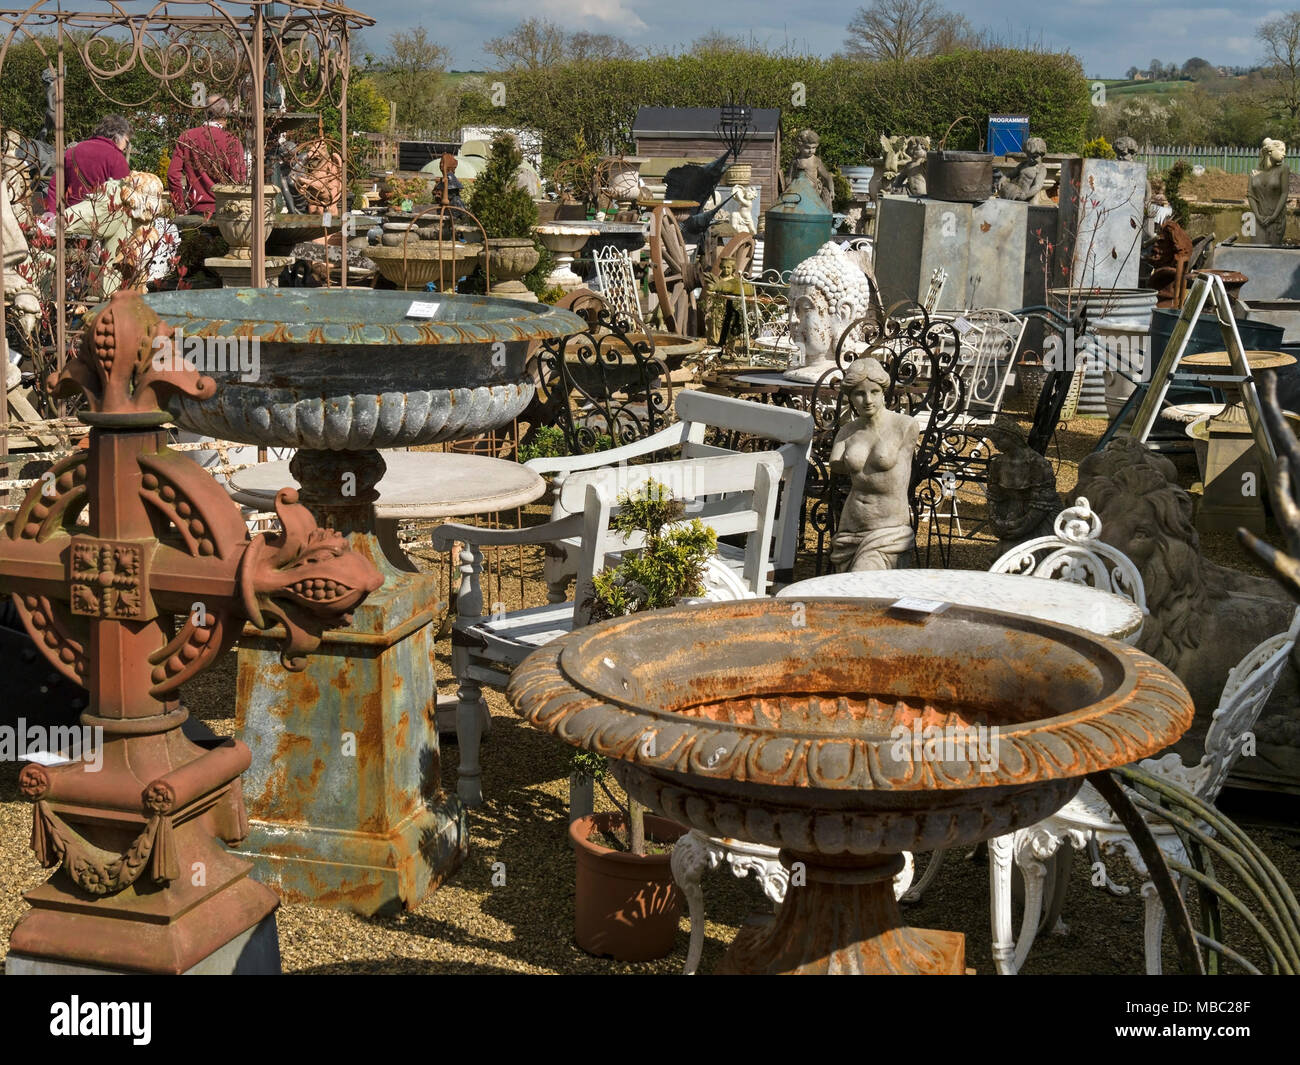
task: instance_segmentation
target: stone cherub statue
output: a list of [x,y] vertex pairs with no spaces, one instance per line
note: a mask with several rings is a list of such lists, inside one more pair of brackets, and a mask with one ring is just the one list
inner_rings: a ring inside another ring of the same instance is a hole
[[861,268],[852,261],[838,243],[828,242],[813,256],[800,262],[792,272],[789,289],[790,338],[802,354],[802,365],[793,365],[784,373],[788,379],[812,383],[835,366],[835,348],[844,332],[852,322],[869,314],[873,305],[872,286]]
[[926,165],[930,143],[930,137],[913,136],[908,138],[903,155],[899,157],[900,169],[893,183],[894,191],[904,191],[914,197],[925,197],[927,192]]
[[787,175],[787,185],[801,175],[805,176],[813,185],[827,208],[832,208],[834,196],[834,176],[823,160],[816,155],[820,141],[818,134],[810,129],[805,129],[798,134],[796,154],[790,165]]
[[907,568],[915,539],[908,497],[913,456],[918,444],[918,426],[912,417],[886,409],[884,392],[890,383],[889,375],[879,361],[865,355],[848,364],[841,386],[854,415],[838,432],[831,447],[830,470],[850,477],[851,490],[843,507],[831,545],[831,562],[839,572]]
[[1032,202],[1046,184],[1047,169],[1044,159],[1047,149],[1044,139],[1039,137],[1029,137],[1025,143],[1023,153],[1024,158],[1010,175],[1006,175],[998,187],[998,198],[1010,200]]
[[1290,171],[1286,163],[1286,144],[1279,140],[1265,137],[1261,147],[1258,170],[1252,171],[1249,181],[1248,194],[1249,206],[1255,217],[1256,233],[1255,244],[1280,245],[1284,240],[1286,224],[1286,206],[1289,193]]

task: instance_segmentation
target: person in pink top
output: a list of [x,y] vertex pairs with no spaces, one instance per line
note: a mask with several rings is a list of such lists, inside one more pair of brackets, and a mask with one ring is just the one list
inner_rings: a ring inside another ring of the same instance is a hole
[[[65,206],[74,206],[85,199],[108,179],[125,179],[130,171],[126,156],[130,143],[131,131],[129,122],[121,115],[110,115],[100,122],[91,137],[68,148],[64,157],[65,179]],[[56,208],[55,181],[51,179],[46,194],[46,210],[52,213]]]
[[204,125],[186,130],[178,139],[168,170],[168,184],[171,202],[178,213],[190,213],[210,216],[215,206],[211,189],[214,185],[245,182],[247,173],[244,151],[241,141],[224,127],[231,108],[225,98],[213,97],[207,107],[207,121]]

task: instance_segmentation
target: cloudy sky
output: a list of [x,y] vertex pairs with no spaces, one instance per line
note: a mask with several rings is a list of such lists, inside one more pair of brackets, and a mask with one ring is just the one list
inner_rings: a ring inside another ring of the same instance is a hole
[[[616,34],[638,47],[670,48],[685,45],[712,27],[777,47],[788,41],[816,53],[830,54],[841,47],[845,27],[857,5],[853,0],[724,0],[711,4],[690,0],[475,0],[471,3],[426,5],[410,0],[351,0],[354,6],[375,18],[378,24],[363,34],[367,51],[378,54],[386,50],[389,33],[422,24],[451,52],[456,69],[478,69],[487,65],[481,44],[532,15],[548,18],[569,29]],[[1229,7],[1218,0],[1074,0],[1050,4],[1032,0],[955,0],[945,6],[965,14],[973,25],[988,27],[1001,38],[1021,42],[1026,39],[1079,55],[1089,76],[1121,76],[1131,66],[1146,67],[1152,58],[1181,63],[1194,54],[1223,65],[1247,65],[1260,58],[1254,28],[1284,10],[1250,2]]]

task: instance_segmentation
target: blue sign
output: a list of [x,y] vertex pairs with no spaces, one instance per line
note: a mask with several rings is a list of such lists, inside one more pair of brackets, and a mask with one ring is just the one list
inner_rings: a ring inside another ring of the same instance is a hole
[[988,151],[998,156],[1018,153],[1022,151],[1029,132],[1029,117],[1024,115],[990,115],[988,123]]

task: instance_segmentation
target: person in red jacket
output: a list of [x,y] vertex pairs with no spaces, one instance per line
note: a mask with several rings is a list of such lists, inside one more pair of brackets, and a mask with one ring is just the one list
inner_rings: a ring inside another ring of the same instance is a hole
[[[130,143],[131,131],[129,122],[121,115],[110,115],[101,122],[91,137],[68,148],[64,157],[65,179],[65,206],[74,206],[85,199],[108,179],[124,179],[131,173],[126,156]],[[51,179],[46,194],[46,210],[52,212],[56,209],[55,181]]]
[[168,184],[171,201],[177,212],[210,215],[215,207],[211,187],[220,184],[245,182],[247,173],[244,151],[241,141],[224,127],[231,108],[224,98],[213,97],[207,107],[207,121],[204,125],[187,130],[179,137],[168,168]]

